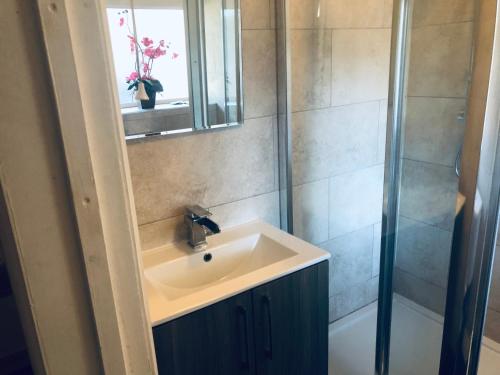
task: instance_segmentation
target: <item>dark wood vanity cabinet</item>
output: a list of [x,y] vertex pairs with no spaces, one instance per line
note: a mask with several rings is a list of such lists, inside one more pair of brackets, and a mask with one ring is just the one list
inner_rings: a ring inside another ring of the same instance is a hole
[[239,374],[272,375],[326,375],[328,368],[328,260],[263,285],[154,328],[153,331],[159,375],[235,375]]
[[159,374],[172,375],[198,375],[255,374],[252,303],[252,293],[248,291],[154,328],[153,333]]
[[261,286],[252,290],[254,313],[254,326],[257,375],[300,375],[313,374],[317,375],[328,374],[328,262],[326,261]]

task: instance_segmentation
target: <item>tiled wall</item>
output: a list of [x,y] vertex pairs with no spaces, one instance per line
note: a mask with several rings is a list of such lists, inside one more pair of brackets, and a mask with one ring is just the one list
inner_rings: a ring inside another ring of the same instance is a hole
[[[335,320],[375,300],[377,296],[385,140],[392,6],[392,0],[290,0],[292,82],[293,180],[295,234],[331,252],[332,256],[330,283],[330,321]],[[184,205],[196,203],[212,209],[218,222],[224,227],[259,217],[278,226],[279,222],[276,116],[276,59],[273,0],[243,0],[242,4],[245,107],[246,122],[243,127],[128,145],[138,219],[144,249],[183,237],[182,213]],[[463,125],[456,119],[465,106],[465,85],[469,64],[472,17],[465,0],[416,1],[412,45],[402,202],[402,218],[395,287],[402,294],[436,310],[432,303],[444,293],[456,179],[453,173],[454,158],[463,132]],[[449,62],[444,69],[442,61]]]
[[274,16],[274,5],[271,0],[242,0],[243,46],[243,65],[245,105],[245,124],[241,127],[128,145],[128,150],[137,214],[144,249],[178,239],[183,236],[182,214],[185,205],[196,204],[211,208],[217,222],[224,226],[234,225],[255,218],[261,218],[275,225],[279,225],[279,210],[277,174],[276,95],[276,62]]
[[383,181],[383,167],[385,144],[385,131],[389,67],[392,2],[387,0],[290,0],[291,53],[292,75],[292,106],[294,227],[296,235],[325,249],[332,254],[330,281],[330,322],[335,320],[377,299]]
[[458,179],[455,173],[455,160],[464,135],[465,122],[460,119],[465,110],[472,44],[474,2],[469,0],[427,0],[414,2],[414,6],[410,53],[405,130],[405,137],[399,231],[398,236],[394,287],[397,292],[418,303],[439,313],[443,313],[444,309],[451,242],[455,211],[456,194],[458,189]]

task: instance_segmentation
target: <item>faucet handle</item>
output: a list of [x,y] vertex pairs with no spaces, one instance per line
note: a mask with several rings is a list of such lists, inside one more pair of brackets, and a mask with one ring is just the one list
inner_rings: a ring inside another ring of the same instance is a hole
[[191,205],[186,207],[186,211],[188,216],[190,216],[194,219],[206,218],[212,215],[208,210],[198,205]]

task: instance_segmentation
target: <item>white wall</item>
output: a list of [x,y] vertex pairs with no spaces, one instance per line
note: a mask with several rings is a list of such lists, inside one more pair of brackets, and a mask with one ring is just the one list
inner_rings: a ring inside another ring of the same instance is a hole
[[[23,263],[23,273],[16,272],[14,287],[19,306],[27,307],[27,298],[37,302],[28,307],[37,315],[34,324],[39,335],[44,364],[34,354],[31,360],[37,373],[57,374],[97,374],[101,372],[101,363],[80,248],[79,237],[77,233],[54,103],[52,98],[50,77],[48,73],[35,1],[5,0],[1,3],[0,20],[0,67],[0,80],[4,83],[1,96],[0,127],[0,183],[5,195],[6,210],[0,209],[0,237],[4,246],[5,256],[10,269],[20,271],[15,249],[17,247]],[[29,310],[25,309],[23,315],[27,338],[31,346],[31,354],[35,353],[36,339],[29,326]],[[22,287],[24,282],[28,290],[27,295]]]

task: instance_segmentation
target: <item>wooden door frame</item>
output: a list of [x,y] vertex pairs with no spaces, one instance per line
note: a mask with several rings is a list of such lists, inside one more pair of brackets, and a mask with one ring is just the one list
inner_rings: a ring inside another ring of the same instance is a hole
[[156,374],[156,365],[152,333],[143,286],[139,237],[122,119],[115,87],[115,77],[103,3],[99,0],[37,0],[42,30],[59,120],[64,151],[92,306],[105,374]]

